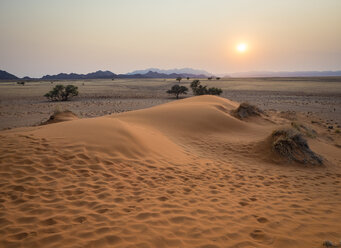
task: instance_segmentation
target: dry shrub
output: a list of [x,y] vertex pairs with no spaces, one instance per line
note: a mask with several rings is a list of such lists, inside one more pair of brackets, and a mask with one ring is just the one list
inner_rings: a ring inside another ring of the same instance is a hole
[[232,114],[236,117],[240,119],[243,119],[254,116],[260,116],[264,113],[262,110],[255,106],[248,103],[241,103],[237,109],[233,111],[232,110]]
[[313,129],[301,123],[296,122],[292,122],[291,125],[292,127],[298,131],[303,133],[306,136],[310,138],[316,138],[317,134],[317,132]]
[[322,157],[313,152],[309,147],[307,142],[304,138],[303,135],[296,130],[292,128],[287,129],[283,129],[277,130],[272,133],[272,150],[279,154],[282,157],[290,161],[293,161],[304,164],[321,165],[324,163]]

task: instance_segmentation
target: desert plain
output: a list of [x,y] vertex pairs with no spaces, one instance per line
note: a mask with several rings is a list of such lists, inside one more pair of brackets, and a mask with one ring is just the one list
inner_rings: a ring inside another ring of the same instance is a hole
[[[52,82],[28,82],[24,86],[11,82],[0,82],[0,156],[0,247],[206,247],[323,247],[326,240],[341,248],[341,78],[326,78],[283,78],[202,80],[203,84],[224,89],[221,96],[194,96],[190,93],[178,101],[164,92],[177,82],[173,79],[92,80]],[[322,158],[322,163],[300,162],[278,155],[272,146],[272,134],[276,129],[294,128],[307,142],[311,150]],[[80,95],[67,102],[49,102],[42,96],[58,83],[77,85]],[[252,104],[265,111],[259,115],[239,119],[234,113],[242,101]],[[54,112],[56,117],[66,121],[42,126]],[[191,80],[182,79],[181,84],[188,86]]]

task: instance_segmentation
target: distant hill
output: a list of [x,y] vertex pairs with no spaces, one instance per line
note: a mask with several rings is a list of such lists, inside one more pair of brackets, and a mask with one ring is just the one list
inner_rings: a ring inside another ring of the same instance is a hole
[[138,70],[125,74],[128,75],[141,74],[145,74],[149,72],[156,72],[162,74],[166,74],[168,75],[173,74],[188,75],[186,74],[193,75],[205,75],[205,77],[210,76],[212,76],[212,74],[204,70],[199,70],[190,68],[174,69],[167,69],[167,70],[155,68],[151,68],[143,70]]
[[150,71],[146,72],[148,73],[142,74],[122,74],[118,75],[118,78],[122,77],[125,78],[175,78],[179,77],[186,78],[186,77],[193,78],[206,78],[207,76],[203,74],[199,74],[181,73],[173,73],[169,74],[156,72]]
[[2,70],[0,70],[0,80],[15,80],[19,78],[14,75]]
[[97,72],[85,74],[81,74],[69,73],[71,74],[62,73],[55,75],[47,75],[42,77],[41,80],[70,80],[91,79],[105,79],[134,78],[170,78],[183,77],[200,78],[204,78],[207,76],[202,74],[198,75],[192,74],[178,74],[174,73],[170,74],[159,73],[157,72],[149,71],[143,74],[115,74],[109,71],[97,71]]
[[251,72],[243,72],[233,73],[229,74],[229,76],[234,77],[326,77],[337,76],[341,76],[341,71],[281,71],[277,72],[267,71],[253,71]]
[[46,75],[41,78],[41,80],[70,80],[89,79],[110,79],[115,77],[117,75],[109,71],[102,71],[100,70],[95,72],[86,74],[80,74],[72,73],[68,74],[64,73],[60,73],[56,75]]

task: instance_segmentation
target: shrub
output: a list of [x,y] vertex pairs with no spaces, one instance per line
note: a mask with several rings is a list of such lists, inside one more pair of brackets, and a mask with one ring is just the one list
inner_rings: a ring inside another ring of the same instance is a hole
[[177,84],[175,85],[173,85],[171,89],[167,91],[168,94],[172,94],[176,95],[177,100],[178,99],[180,94],[187,94],[188,88],[184,86],[181,86]]
[[240,119],[244,119],[253,116],[259,116],[264,113],[263,112],[263,111],[257,107],[248,103],[244,103],[246,102],[242,103],[241,103],[237,109],[232,111],[232,115]]
[[293,122],[291,122],[291,126],[298,131],[303,133],[305,135],[310,138],[316,138],[317,132],[313,129],[303,124],[299,123],[295,121]]
[[66,87],[63,85],[58,84],[49,92],[44,95],[47,98],[52,101],[67,101],[70,97],[77,96],[78,94],[78,87],[77,87],[73,85],[67,85]]
[[295,130],[296,129],[290,128],[292,129],[282,129],[274,131],[271,136],[272,140],[272,150],[279,154],[282,157],[290,161],[294,161],[300,163],[307,164],[307,163],[316,165],[316,164],[320,165],[323,164],[323,158],[316,154],[310,149],[306,140],[304,139],[302,134]]
[[222,93],[222,89],[213,87],[208,89],[208,94],[211,95],[220,95]]
[[194,95],[220,95],[222,93],[222,89],[213,87],[207,89],[207,86],[202,86],[199,80],[194,80],[191,84],[190,86],[192,90]]

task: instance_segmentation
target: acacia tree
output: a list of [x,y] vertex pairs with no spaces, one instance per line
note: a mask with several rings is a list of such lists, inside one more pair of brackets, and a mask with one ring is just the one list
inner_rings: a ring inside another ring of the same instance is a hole
[[67,101],[70,97],[79,95],[78,94],[78,87],[73,85],[68,85],[65,87],[64,85],[58,84],[49,92],[44,95],[47,98],[52,101]]
[[188,88],[184,86],[181,86],[177,84],[175,85],[173,85],[171,89],[166,92],[169,94],[174,94],[178,100],[180,94],[187,94]]
[[177,77],[176,80],[179,81],[179,84],[182,79],[182,77]]

